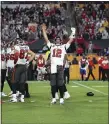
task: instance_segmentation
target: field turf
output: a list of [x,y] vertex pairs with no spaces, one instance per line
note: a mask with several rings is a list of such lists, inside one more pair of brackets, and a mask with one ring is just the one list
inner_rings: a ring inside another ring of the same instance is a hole
[[[67,85],[67,88],[71,96],[71,98],[67,100],[65,100],[65,104],[64,105],[60,105],[58,100],[55,105],[51,105],[50,103],[51,99],[49,82],[45,82],[31,81],[29,84],[29,88],[31,96],[31,98],[27,99],[25,99],[25,103],[19,103],[21,102],[16,103],[12,103],[8,102],[9,98],[9,96],[1,99],[5,102],[3,103],[2,104],[2,124],[108,124],[108,83],[106,82],[92,81],[85,82],[75,81],[70,81],[70,84]],[[6,82],[4,89],[4,92],[8,94],[10,91],[8,86]],[[92,97],[86,96],[86,93],[90,91],[96,94]]]

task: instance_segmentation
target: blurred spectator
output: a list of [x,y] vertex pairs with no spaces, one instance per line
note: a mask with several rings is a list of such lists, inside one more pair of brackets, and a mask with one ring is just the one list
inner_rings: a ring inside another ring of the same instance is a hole
[[[36,2],[36,5],[32,5],[31,7],[27,6],[23,7],[17,6],[14,8],[8,8],[8,5],[6,8],[2,8],[1,11],[2,18],[1,19],[2,23],[1,27],[2,31],[2,40],[6,40],[5,41],[9,40],[13,40],[17,37],[20,37],[21,39],[30,40],[35,40],[39,37],[40,38],[42,38],[42,34],[40,26],[36,26],[39,25],[43,24],[41,23],[46,23],[49,28],[50,32],[48,34],[50,35],[50,39],[52,39],[61,32],[62,35],[66,35],[67,33],[65,25],[65,14],[63,14],[67,11],[62,7],[59,7],[61,8],[50,6],[49,3],[47,8],[45,5],[40,2]],[[65,28],[62,28],[63,27]]]
[[87,82],[90,76],[91,75],[94,81],[95,79],[95,77],[93,73],[93,67],[95,70],[95,67],[93,61],[89,56],[88,59],[88,63],[89,61],[88,70],[89,70],[88,75],[86,79]]
[[92,43],[92,42],[91,40],[88,46],[88,51],[89,55],[91,53],[93,53],[93,47],[94,47]]
[[89,34],[87,30],[86,32],[83,33],[83,37],[85,40],[89,40],[90,36],[89,38]]
[[78,61],[76,57],[74,57],[73,61],[72,59],[72,64],[78,64]]
[[96,35],[96,39],[98,40],[101,40],[102,38],[102,33],[98,32]]
[[107,51],[105,47],[102,52],[102,54],[103,56],[107,54]]
[[77,55],[78,56],[82,56],[84,51],[82,47],[79,45],[76,51]]
[[92,59],[94,64],[98,64],[98,62],[96,58],[94,56]]
[[84,7],[79,7],[77,10],[76,8],[78,5],[78,3],[76,7],[75,7],[76,19],[79,30],[79,34],[82,34],[85,40],[91,40],[95,39],[95,37],[100,40],[101,39],[108,39],[109,37],[109,31],[108,31],[104,33],[105,28],[107,30],[109,27],[109,19],[108,21],[109,13],[108,15],[109,9],[106,8],[104,3],[102,2],[96,3],[96,4],[88,2],[89,3],[84,3]]
[[[67,58],[65,61],[64,74],[64,83],[67,84],[65,83],[69,84],[69,80],[70,76],[69,72],[70,64]],[[67,81],[66,79],[67,77]]]

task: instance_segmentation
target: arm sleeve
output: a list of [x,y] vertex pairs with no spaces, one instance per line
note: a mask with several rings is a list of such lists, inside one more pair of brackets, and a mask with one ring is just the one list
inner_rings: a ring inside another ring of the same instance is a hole
[[48,41],[47,45],[50,49],[51,46],[51,43],[49,42]]
[[48,42],[47,45],[49,48],[50,49],[53,44],[50,42]]

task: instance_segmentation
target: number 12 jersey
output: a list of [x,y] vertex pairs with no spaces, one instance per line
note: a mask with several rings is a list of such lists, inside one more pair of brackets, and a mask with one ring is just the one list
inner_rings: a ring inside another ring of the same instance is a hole
[[64,59],[66,52],[66,51],[70,46],[70,44],[69,43],[61,45],[56,45],[49,42],[48,41],[47,45],[50,49],[51,57],[50,55],[51,61],[51,66],[52,64],[55,65],[59,65],[63,66],[64,64]]

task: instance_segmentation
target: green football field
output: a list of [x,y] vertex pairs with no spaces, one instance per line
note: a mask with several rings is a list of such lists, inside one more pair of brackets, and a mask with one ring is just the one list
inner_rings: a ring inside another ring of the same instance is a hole
[[[9,97],[6,97],[2,99],[4,102],[2,105],[2,124],[108,124],[108,82],[90,81],[86,82],[76,81],[70,81],[70,84],[67,85],[67,88],[71,96],[71,98],[67,100],[65,100],[65,104],[64,105],[60,105],[58,100],[55,105],[50,105],[51,99],[49,82],[38,82],[34,81],[29,83],[29,88],[31,96],[31,98],[27,99],[25,99],[25,103],[19,103],[21,102],[15,103],[8,103]],[[4,89],[4,92],[8,94],[10,91],[8,86],[6,82]],[[87,91],[88,93],[89,91],[93,92],[95,95],[91,97],[87,96],[86,95]]]

